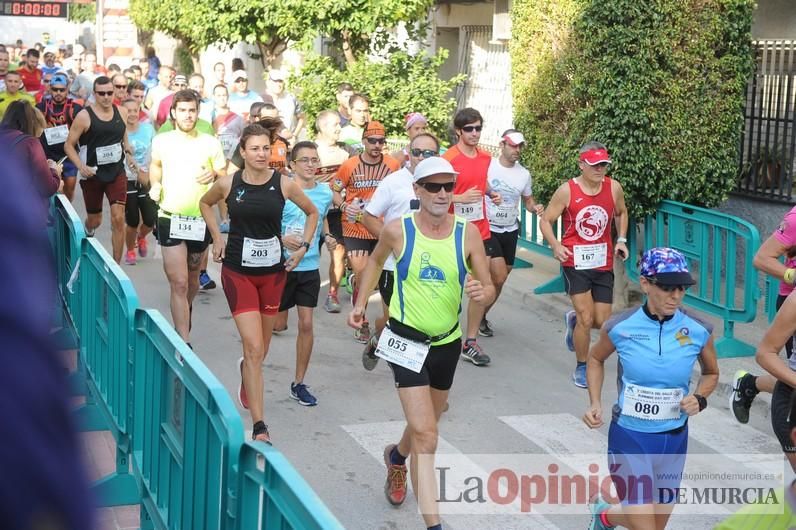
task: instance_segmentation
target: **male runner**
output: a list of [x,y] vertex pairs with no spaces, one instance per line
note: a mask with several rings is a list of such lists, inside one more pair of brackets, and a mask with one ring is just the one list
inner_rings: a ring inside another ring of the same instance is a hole
[[41,88],[42,80],[42,72],[38,67],[40,56],[40,52],[33,47],[26,52],[24,64],[17,69],[17,71],[21,77],[25,91],[31,94],[36,92]]
[[[341,128],[341,122],[337,112],[330,110],[326,110],[319,113],[316,119],[316,143],[321,166],[316,173],[316,177],[319,182],[332,182],[341,164],[352,155],[339,140]],[[329,267],[329,288],[324,308],[328,313],[339,313],[341,308],[338,296],[338,291],[344,272],[345,250],[343,243],[342,214],[339,208],[334,207],[327,213],[327,219],[329,226],[329,232],[338,244],[330,253],[331,257]]]
[[[122,260],[125,232],[125,221],[124,216],[127,191],[127,180],[124,166],[126,153],[128,157],[127,164],[135,171],[137,167],[131,156],[133,152],[126,134],[126,124],[127,110],[113,105],[113,85],[107,76],[99,76],[94,80],[93,91],[95,102],[87,106],[77,114],[71,126],[64,146],[64,150],[69,159],[78,169],[83,178],[80,183],[83,194],[87,216],[85,224],[87,234],[91,236],[102,221],[102,204],[103,193],[107,198],[110,205],[112,237],[112,255],[117,264]],[[85,146],[86,151],[85,163],[78,154],[78,146]]]
[[[386,139],[385,128],[381,123],[374,121],[369,123],[363,133],[362,140],[366,148],[362,154],[348,159],[339,168],[333,185],[335,205],[343,212],[342,220],[344,240],[349,262],[354,273],[351,280],[353,284],[352,302],[356,303],[359,292],[355,275],[361,274],[367,264],[369,256],[375,247],[377,240],[361,222],[364,210],[380,182],[390,173],[399,170],[400,163],[388,155],[382,154]],[[370,340],[370,331],[368,321],[364,319],[362,327],[355,332],[355,339],[364,345]],[[365,301],[369,297],[371,290],[364,291]],[[342,194],[345,189],[345,202]]]
[[[65,73],[58,73],[52,76],[49,88],[49,98],[45,98],[36,106],[44,116],[47,126],[40,138],[47,158],[58,162],[67,156],[64,150],[64,144],[68,136],[68,132],[77,114],[84,108],[67,96],[68,84],[68,79]],[[71,203],[73,200],[77,174],[77,167],[67,158],[62,165],[63,192]]]
[[[415,192],[421,204],[419,212],[406,215],[386,225],[361,277],[361,288],[368,293],[377,285],[383,264],[390,254],[396,259],[396,277],[390,305],[390,322],[379,342],[378,355],[389,362],[407,423],[399,444],[389,444],[383,452],[388,474],[385,487],[386,500],[394,505],[402,504],[406,496],[406,458],[411,456],[413,489],[419,497],[418,505],[428,530],[442,530],[436,496],[437,489],[434,464],[438,435],[438,421],[447,401],[461,350],[459,316],[463,294],[467,295],[472,303],[488,305],[494,297],[483,245],[477,229],[466,221],[449,213],[456,173],[450,163],[439,157],[431,157],[417,164],[413,176]],[[364,324],[366,298],[357,300],[348,320],[350,326],[357,328]]]
[[[496,302],[513,267],[520,226],[518,220],[521,200],[524,208],[541,216],[543,212],[543,206],[536,203],[532,194],[532,185],[530,172],[519,163],[520,153],[525,144],[524,135],[515,129],[509,129],[503,133],[500,143],[500,156],[496,159],[492,159],[488,171],[488,184],[490,188],[501,195],[501,204],[497,205],[488,197],[486,203],[494,254],[490,260],[491,276],[496,288]],[[486,316],[492,306],[488,306],[478,329],[480,336],[493,337],[493,330]]]
[[336,91],[337,111],[341,127],[347,126],[350,121],[350,114],[349,99],[354,93],[352,85],[344,82],[339,84]]
[[22,79],[17,71],[10,71],[6,74],[5,87],[6,85],[6,90],[0,94],[0,118],[2,118],[8,106],[13,102],[19,100],[23,100],[28,101],[31,105],[35,105],[35,99],[31,96],[22,90]]
[[215,137],[196,130],[199,105],[199,96],[193,90],[181,90],[175,94],[172,104],[171,117],[175,123],[175,130],[155,135],[152,146],[150,172],[151,191],[150,196],[159,206],[157,235],[162,249],[164,269],[170,285],[170,304],[173,323],[176,331],[187,343],[189,339],[191,304],[199,288],[200,265],[211,239],[200,211],[198,202],[216,178],[225,175],[226,161],[221,144]]
[[[487,256],[491,258],[495,256],[496,252],[485,214],[485,195],[490,194],[494,201],[500,201],[500,195],[489,191],[487,180],[487,174],[491,159],[489,153],[478,148],[483,124],[483,118],[478,110],[471,108],[463,108],[454,115],[454,127],[458,140],[456,144],[444,153],[443,158],[449,161],[459,174],[454,191],[452,210],[455,214],[468,220],[477,227],[481,235]],[[477,304],[468,304],[466,334],[461,356],[463,360],[469,361],[476,366],[486,366],[492,361],[477,343],[478,328],[483,318],[485,306]]]
[[5,82],[5,78],[9,71],[10,58],[7,50],[3,49],[0,52],[0,93],[6,91]]
[[[577,364],[572,376],[575,385],[587,389],[586,362],[589,350],[591,329],[599,329],[611,314],[614,281],[613,266],[614,253],[624,260],[628,257],[627,241],[628,217],[622,186],[606,175],[611,160],[605,145],[592,141],[584,144],[580,149],[579,160],[580,175],[562,184],[555,192],[540,222],[542,234],[552,249],[555,257],[561,262],[567,293],[571,298],[574,310],[568,311],[565,316],[567,331],[565,340],[568,350],[576,352]],[[563,214],[562,242],[556,239],[552,225]],[[610,226],[613,219],[618,236],[614,247]]]
[[350,122],[342,128],[340,135],[339,140],[357,150],[357,152],[363,152],[366,147],[362,144],[363,133],[366,125],[370,120],[369,98],[361,94],[354,94],[349,98]]

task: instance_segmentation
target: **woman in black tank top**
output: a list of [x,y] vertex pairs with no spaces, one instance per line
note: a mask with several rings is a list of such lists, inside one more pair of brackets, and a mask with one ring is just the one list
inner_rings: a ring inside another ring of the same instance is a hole
[[[285,282],[286,272],[292,270],[301,260],[309,246],[307,242],[284,261],[281,239],[281,221],[285,200],[289,199],[307,214],[304,230],[305,241],[312,241],[318,221],[318,210],[295,182],[269,167],[270,147],[274,132],[255,124],[245,128],[240,140],[240,153],[245,163],[245,169],[219,179],[203,197],[200,203],[201,212],[213,239],[213,259],[223,263],[221,277],[223,288],[243,344],[243,357],[238,361],[242,380],[237,394],[241,407],[250,409],[253,423],[253,439],[270,442],[268,429],[263,420],[263,379],[261,367],[267,353]],[[230,227],[228,241],[224,240],[213,207],[223,199],[229,208]]]

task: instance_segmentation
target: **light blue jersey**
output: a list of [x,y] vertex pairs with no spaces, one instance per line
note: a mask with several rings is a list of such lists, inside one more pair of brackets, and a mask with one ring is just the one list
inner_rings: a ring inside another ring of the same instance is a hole
[[[317,208],[319,213],[319,221],[309,249],[294,271],[311,271],[319,269],[320,252],[319,245],[319,239],[322,232],[323,222],[332,203],[333,192],[327,183],[317,183],[314,188],[302,190]],[[282,231],[284,235],[297,234],[303,234],[306,215],[297,205],[290,200],[286,200],[282,216]],[[290,252],[285,248],[285,257],[289,256]]]
[[676,406],[677,395],[681,399],[688,395],[690,382],[695,362],[711,336],[712,326],[697,319],[678,309],[672,317],[661,322],[647,312],[643,306],[615,315],[606,323],[605,328],[618,353],[618,399],[613,408],[613,418],[620,426],[639,432],[662,432],[683,427],[688,416]]

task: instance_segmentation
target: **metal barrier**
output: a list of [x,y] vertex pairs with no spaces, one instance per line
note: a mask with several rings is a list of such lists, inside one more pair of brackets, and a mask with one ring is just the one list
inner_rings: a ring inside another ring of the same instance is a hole
[[58,194],[53,197],[50,214],[52,221],[53,251],[59,292],[63,302],[63,319],[60,323],[64,331],[54,340],[65,349],[77,348],[78,338],[72,334],[79,329],[79,293],[75,285],[76,275],[80,260],[82,240],[86,238],[83,223],[69,201],[64,195]]
[[[542,235],[539,225],[539,217],[529,212],[523,207],[520,214],[520,236],[518,240],[518,246],[527,250],[553,258],[553,254],[552,250]],[[561,292],[565,292],[564,276],[560,272],[559,276],[539,286],[534,289],[534,294],[549,294]],[[561,236],[561,220],[559,219],[553,226],[554,233],[560,241]],[[532,263],[519,259],[518,260],[524,262],[526,267],[532,267]]]
[[261,442],[247,442],[242,446],[240,455],[238,491],[239,495],[238,528],[263,530],[275,528],[292,528],[304,530],[343,530],[342,526],[288,461],[279,451]]
[[184,529],[193,528],[207,530],[243,528],[235,524],[235,506],[229,503],[235,497],[237,465],[240,448],[243,443],[243,427],[241,419],[227,391],[181,338],[161,314],[153,310],[138,310],[135,317],[135,381],[133,455],[133,470],[141,482],[144,507],[155,528]]
[[86,404],[77,411],[83,430],[110,430],[116,441],[116,471],[95,485],[102,506],[137,504],[140,500],[135,481],[129,472],[130,436],[133,385],[132,368],[133,320],[138,303],[137,296],[129,279],[97,240],[89,238],[82,240],[81,266],[79,270],[80,340],[79,364],[86,375]]
[[[750,322],[755,319],[760,292],[757,281],[759,276],[752,264],[755,253],[760,245],[759,231],[752,224],[736,217],[678,202],[665,200],[660,205],[656,213],[645,218],[641,237],[631,237],[629,243],[630,257],[638,257],[643,250],[657,246],[666,246],[679,250],[687,257],[690,269],[697,282],[685,295],[684,304],[723,320],[724,324],[724,335],[715,343],[719,357],[731,357],[753,355],[756,348],[734,337],[734,326],[736,322]],[[627,261],[627,274],[632,281],[639,281],[638,263],[632,258]],[[735,290],[740,281],[743,288],[740,293]],[[742,272],[742,279],[737,275]]]

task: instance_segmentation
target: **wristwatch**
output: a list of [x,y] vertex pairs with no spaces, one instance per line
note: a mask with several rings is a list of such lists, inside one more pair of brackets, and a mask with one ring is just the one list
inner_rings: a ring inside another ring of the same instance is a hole
[[301,245],[303,247],[308,251],[309,250],[311,245],[310,244],[309,242],[303,241]]
[[619,243],[627,243],[627,238],[625,237],[617,237],[616,242]]
[[704,396],[695,393],[694,396],[697,400],[698,401],[699,409],[700,412],[704,410],[707,406],[707,400]]

